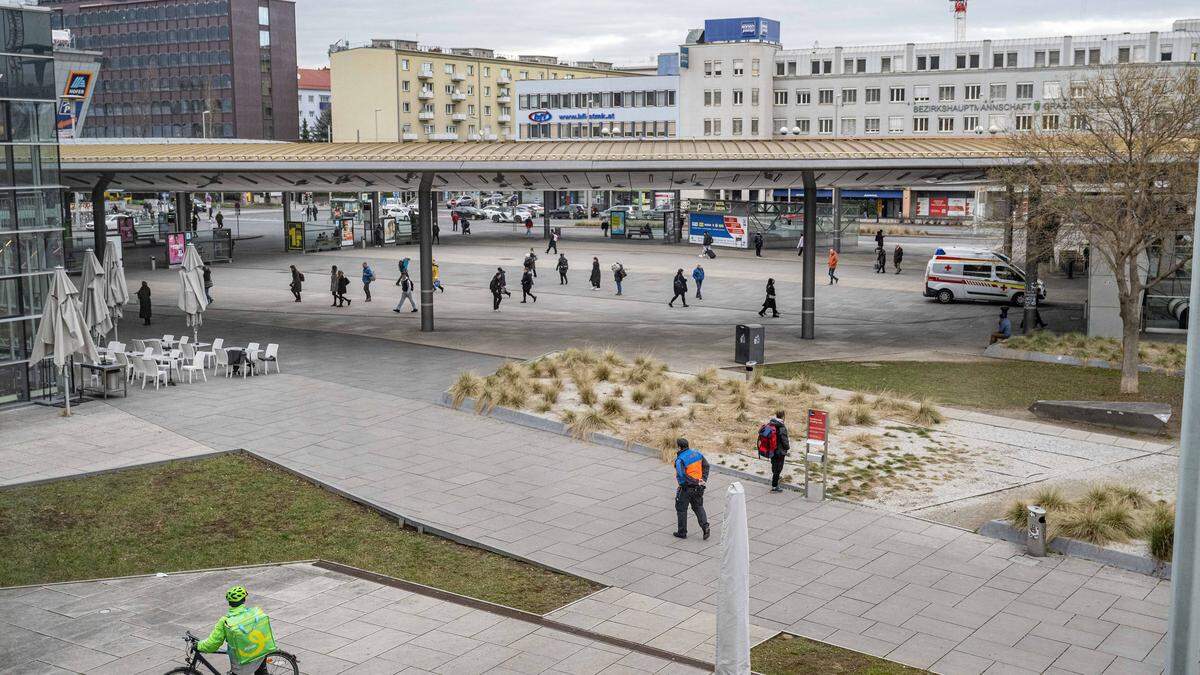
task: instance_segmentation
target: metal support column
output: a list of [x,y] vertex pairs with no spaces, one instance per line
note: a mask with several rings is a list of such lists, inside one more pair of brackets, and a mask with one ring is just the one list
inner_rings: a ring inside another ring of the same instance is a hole
[[[1191,317],[1188,333],[1179,457],[1172,570],[1172,597],[1166,641],[1166,673],[1195,675],[1200,661],[1200,624],[1195,615],[1200,606],[1200,581],[1197,568],[1197,547],[1198,507],[1200,503],[1200,322]],[[1200,306],[1200,246],[1195,245],[1196,235],[1200,235],[1200,182],[1197,188],[1197,206],[1194,218],[1193,255],[1191,268],[1190,305],[1193,309]]]
[[557,194],[553,191],[543,191],[543,239],[548,240],[551,235],[551,210],[557,208],[556,200]]
[[817,188],[813,171],[805,170],[802,174],[804,189],[804,232],[805,242],[803,260],[802,315],[802,339],[815,339],[815,279],[817,232]]
[[436,213],[436,197],[432,189],[433,173],[423,173],[419,184],[418,195],[418,217],[420,256],[421,332],[430,332],[434,331],[434,318],[432,272],[432,227]]
[[284,191],[281,198],[283,210],[284,247],[284,251],[288,252],[288,223],[291,218],[291,213],[292,193]]
[[841,188],[835,186],[832,191],[833,225],[833,248],[839,253],[841,253],[842,242],[841,229],[842,222],[841,221],[842,216],[841,209]]
[[183,232],[191,230],[191,225],[192,207],[188,193],[182,192],[175,192],[176,210],[176,232]]
[[372,216],[371,220],[372,234],[372,243],[376,246],[383,246],[382,235],[382,220],[379,212],[380,206],[380,192],[371,192],[371,210]]
[[111,174],[103,174],[91,190],[91,196],[93,227],[93,249],[103,255],[106,245],[107,232],[106,219],[105,192],[113,178]]

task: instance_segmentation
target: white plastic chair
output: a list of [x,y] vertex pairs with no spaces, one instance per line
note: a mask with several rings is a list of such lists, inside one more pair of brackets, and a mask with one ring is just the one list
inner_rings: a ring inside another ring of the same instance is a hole
[[138,353],[142,353],[146,349],[146,345],[144,341],[137,339],[133,339],[130,343],[130,347],[131,351]]
[[194,374],[198,372],[206,383],[207,379],[203,355],[194,353],[190,365],[181,365],[181,372],[186,372],[188,377],[188,382],[191,383],[194,381]]
[[216,353],[223,351],[223,338],[215,338],[211,346],[207,350],[196,352],[204,355],[206,364],[210,361],[212,362],[215,370],[217,364],[216,357]]
[[232,374],[232,369],[229,362],[228,354],[224,349],[220,349],[213,352],[214,360],[214,374],[216,374],[217,369],[224,365],[225,375],[228,379]]
[[278,353],[279,345],[275,343],[268,343],[264,353],[259,359],[263,366],[263,374],[269,373],[269,368],[272,363],[275,365],[277,374],[280,372]]
[[181,347],[184,345],[188,344],[190,338],[186,335],[182,335],[178,340],[178,346]]
[[129,359],[122,349],[111,353],[114,359],[116,364],[122,368],[122,374],[128,382],[132,376],[131,363]]
[[173,334],[165,334],[162,338],[162,343],[165,345],[169,345],[174,343],[175,338]]
[[[250,370],[253,370],[259,360],[261,351],[259,343],[255,342],[250,342],[247,346],[245,352],[247,362],[251,365]],[[244,371],[242,375],[246,375]]]
[[110,356],[117,352],[123,352],[125,347],[123,344],[117,341],[109,341],[106,347],[106,350]]
[[160,381],[165,385],[168,381],[169,373],[169,366],[164,366],[160,364],[152,358],[142,358],[143,370],[143,376],[142,387],[144,390],[147,378],[154,377],[155,381],[155,389],[158,390]]
[[186,343],[181,343],[180,352],[181,350],[182,358],[186,361],[191,361],[196,357],[196,352],[193,345]]
[[129,361],[129,373],[128,377],[130,383],[135,382],[140,376],[145,381],[146,373],[144,362],[144,358],[134,358]]

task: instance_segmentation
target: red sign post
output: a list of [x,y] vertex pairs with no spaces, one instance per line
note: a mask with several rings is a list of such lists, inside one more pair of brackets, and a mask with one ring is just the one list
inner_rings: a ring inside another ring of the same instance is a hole
[[823,410],[809,409],[808,416],[807,439],[810,443],[816,442],[823,443],[827,442],[827,428],[828,412]]

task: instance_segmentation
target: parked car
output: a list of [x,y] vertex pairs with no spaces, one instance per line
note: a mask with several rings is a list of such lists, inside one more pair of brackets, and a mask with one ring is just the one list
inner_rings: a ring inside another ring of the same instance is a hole
[[508,213],[508,210],[496,205],[482,207],[482,210],[484,217],[495,222],[499,222],[505,219]]
[[587,211],[582,205],[576,204],[567,204],[554,209],[550,213],[550,217],[558,219],[582,219],[587,217]]
[[640,218],[644,217],[640,207],[633,205],[617,205],[601,211],[600,216],[603,219],[607,220],[613,211],[622,211],[626,213],[626,218]]
[[452,208],[452,213],[454,212],[459,213],[461,217],[465,217],[471,220],[483,220],[486,216],[484,211],[473,206],[467,205],[460,205]]
[[519,210],[525,210],[531,213],[535,217],[541,216],[545,208],[539,204],[527,203],[525,204],[519,204],[515,207]]

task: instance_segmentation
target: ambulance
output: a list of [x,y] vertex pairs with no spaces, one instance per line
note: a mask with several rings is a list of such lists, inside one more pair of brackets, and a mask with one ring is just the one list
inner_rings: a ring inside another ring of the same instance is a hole
[[[948,304],[958,300],[967,300],[1008,303],[1019,306],[1025,302],[1025,273],[1002,254],[986,250],[947,248],[938,248],[926,267],[924,296],[937,299],[939,303]],[[1038,299],[1043,300],[1046,295],[1044,284],[1039,280],[1037,284]]]

